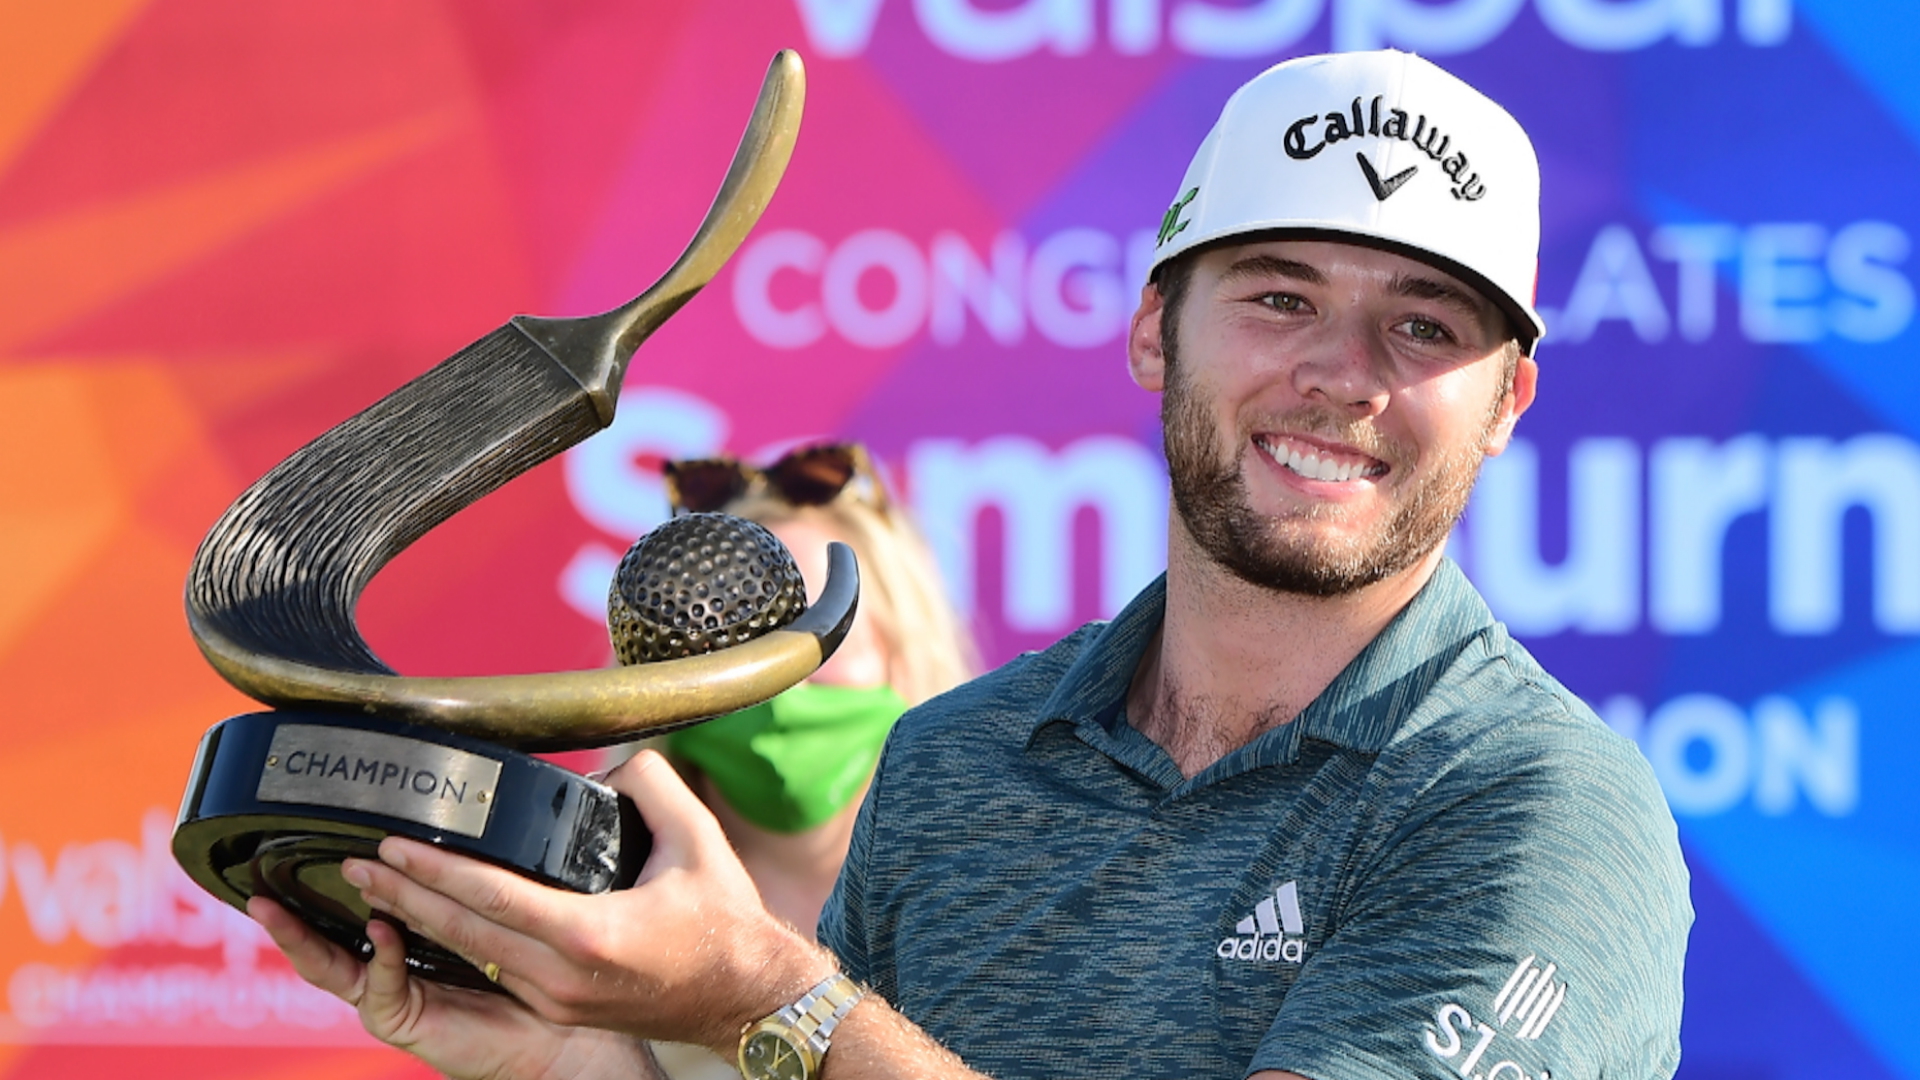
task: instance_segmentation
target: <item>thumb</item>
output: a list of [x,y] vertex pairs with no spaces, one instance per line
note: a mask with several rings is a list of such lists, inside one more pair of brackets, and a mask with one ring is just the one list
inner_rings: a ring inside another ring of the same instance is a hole
[[730,852],[731,847],[713,814],[660,753],[645,748],[607,776],[605,783],[632,800],[653,836],[655,855],[650,864],[664,856],[673,864],[688,865],[703,862],[717,850]]
[[357,1006],[364,1025],[376,1038],[392,1043],[401,1038],[418,1011],[419,1002],[405,963],[405,948],[399,930],[378,918],[368,921],[365,934],[374,946],[374,955],[366,964],[365,991]]

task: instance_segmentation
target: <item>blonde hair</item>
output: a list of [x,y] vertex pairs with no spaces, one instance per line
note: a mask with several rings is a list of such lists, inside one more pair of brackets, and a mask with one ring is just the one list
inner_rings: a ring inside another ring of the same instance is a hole
[[919,531],[895,501],[880,509],[850,486],[829,502],[818,506],[795,506],[780,498],[756,491],[728,503],[724,511],[768,526],[788,521],[809,521],[820,525],[851,546],[860,568],[859,618],[869,619],[887,652],[891,685],[908,703],[917,705],[978,673],[978,656],[973,642],[946,596],[932,552]]

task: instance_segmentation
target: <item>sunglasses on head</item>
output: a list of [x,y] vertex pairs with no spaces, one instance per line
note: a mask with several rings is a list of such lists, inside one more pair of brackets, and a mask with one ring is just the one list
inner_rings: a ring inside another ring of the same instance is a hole
[[667,462],[663,467],[663,476],[673,514],[716,512],[762,485],[780,499],[793,506],[814,506],[828,504],[852,485],[874,506],[885,508],[884,493],[864,448],[851,442],[805,446],[791,451],[766,467],[757,467],[726,456]]

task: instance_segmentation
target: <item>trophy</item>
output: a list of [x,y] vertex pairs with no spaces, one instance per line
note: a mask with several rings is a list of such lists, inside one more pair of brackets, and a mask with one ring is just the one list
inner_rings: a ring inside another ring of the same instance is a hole
[[[764,528],[719,514],[680,516],[640,538],[622,562],[610,593],[609,629],[622,665],[600,670],[524,675],[422,678],[395,674],[364,642],[352,614],[363,589],[388,561],[450,515],[611,423],[625,367],[641,343],[719,272],[764,210],[790,158],[805,93],[800,58],[786,50],[775,56],[723,185],[690,244],[662,278],[626,306],[575,320],[518,316],[290,455],[237,498],[198,548],[185,591],[189,628],[207,660],[232,685],[270,708],[216,723],[202,738],[171,843],[176,858],[196,883],[237,908],[256,894],[272,898],[362,960],[373,952],[363,928],[374,914],[339,874],[343,858],[375,858],[380,838],[397,834],[460,851],[554,886],[591,894],[632,885],[651,847],[633,804],[607,786],[534,756],[532,752],[599,747],[684,726],[764,701],[806,677],[834,651],[852,621],[859,586],[851,550],[830,544],[828,581],[810,608],[791,556]],[[494,985],[466,961],[401,927],[411,970],[426,978],[484,990]]]

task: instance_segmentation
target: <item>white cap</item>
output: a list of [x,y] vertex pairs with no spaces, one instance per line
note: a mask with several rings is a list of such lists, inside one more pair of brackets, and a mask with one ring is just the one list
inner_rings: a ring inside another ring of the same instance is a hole
[[1537,278],[1539,233],[1539,170],[1532,144],[1516,119],[1489,98],[1422,57],[1394,50],[1303,57],[1274,66],[1236,90],[1198,150],[1161,225],[1152,267],[1201,244],[1248,233],[1281,230],[1365,242],[1424,261],[1478,288],[1507,314],[1525,339],[1543,336],[1546,327],[1533,306]]

